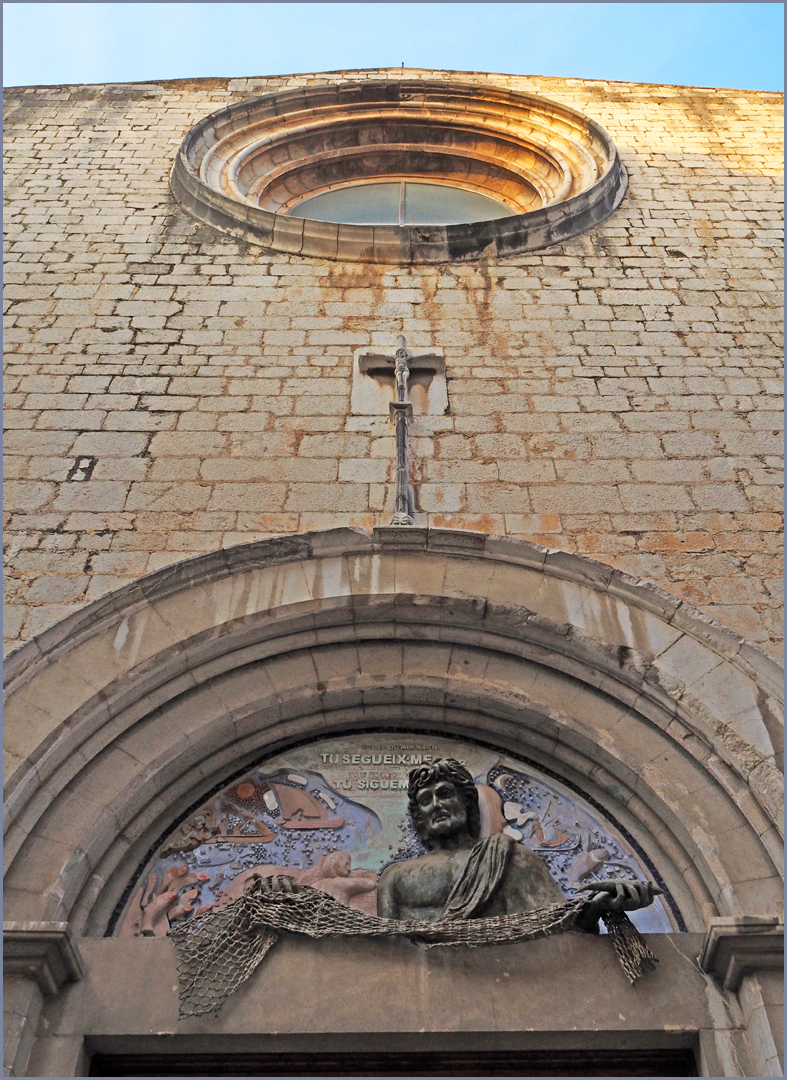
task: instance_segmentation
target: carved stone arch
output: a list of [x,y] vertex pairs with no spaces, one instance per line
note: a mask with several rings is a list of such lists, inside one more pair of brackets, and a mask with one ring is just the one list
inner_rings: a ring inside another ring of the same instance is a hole
[[584,557],[456,530],[379,529],[373,536],[353,529],[264,541],[184,561],[141,580],[83,609],[13,654],[7,666],[6,917],[70,922],[75,933],[101,936],[126,884],[152,844],[209,789],[247,764],[300,738],[372,726],[413,727],[481,737],[540,762],[588,792],[630,830],[667,881],[689,929],[699,932],[714,915],[767,915],[779,905],[779,668],[767,655],[669,595]]
[[[38,1038],[30,1067],[35,1075],[81,1075],[90,1049],[168,1052],[147,1032],[161,1032],[184,1052],[221,1030],[225,1048],[267,1047],[274,1032],[290,1032],[296,1048],[308,1049],[312,1036],[344,1050],[343,1031],[374,1034],[403,1032],[415,1047],[421,1023],[407,1016],[408,1002],[418,1001],[422,965],[446,999],[488,987],[494,964],[507,964],[510,990],[479,1037],[493,1050],[500,1034],[520,1046],[664,1047],[679,1028],[682,1046],[696,1049],[703,1075],[775,1075],[777,1052],[765,1013],[779,992],[768,971],[779,959],[782,743],[780,669],[765,653],[663,591],[587,558],[460,530],[383,528],[369,533],[346,529],[257,542],[194,558],[164,569],[85,607],[12,654],[6,663],[5,950],[12,1015],[12,1074],[22,1075],[42,1008],[50,1036]],[[178,1025],[171,944],[165,939],[102,940],[126,889],[169,830],[212,791],[252,764],[298,741],[369,728],[417,730],[477,739],[535,762],[591,798],[632,836],[666,883],[688,932],[672,935],[647,997],[611,979],[605,1016],[587,1015],[589,984],[602,958],[597,941],[574,940],[555,946],[580,975],[561,999],[561,1018],[540,1017],[537,1003],[555,993],[548,941],[489,960],[412,958],[403,942],[385,951],[403,985],[381,991],[375,958],[351,941],[310,943],[310,952],[282,946],[277,976],[299,991],[299,1013],[260,997],[253,980],[226,1006],[219,1029],[208,1019],[186,1029]],[[307,992],[303,978],[328,962],[347,995],[347,1017],[327,1016],[321,991]],[[119,964],[136,1010],[131,1022],[125,995],[113,994]],[[442,1048],[460,1046],[441,1021],[433,1034]],[[527,1017],[511,1005],[515,984],[531,1003]],[[90,977],[59,993],[83,971],[80,950]],[[59,994],[49,1012],[41,995]],[[702,970],[723,979],[723,991]]]

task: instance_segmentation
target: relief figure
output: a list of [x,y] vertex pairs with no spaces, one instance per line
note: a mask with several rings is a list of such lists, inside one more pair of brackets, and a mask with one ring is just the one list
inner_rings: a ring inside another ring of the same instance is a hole
[[[477,788],[469,771],[453,759],[437,759],[434,763],[414,769],[409,776],[408,801],[414,828],[429,852],[387,867],[382,873],[378,889],[378,915],[390,919],[409,919],[435,922],[443,918],[473,918],[515,914],[562,903],[564,898],[539,855],[504,833],[495,833],[479,841],[481,821]],[[599,916],[608,911],[636,910],[651,904],[658,890],[651,883],[627,881],[594,882],[589,903],[576,924],[577,929],[597,934]]]

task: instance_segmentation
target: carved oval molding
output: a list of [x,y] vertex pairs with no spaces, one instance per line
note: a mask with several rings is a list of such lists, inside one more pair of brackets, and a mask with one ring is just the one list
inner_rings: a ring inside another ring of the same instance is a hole
[[[612,139],[598,124],[566,106],[535,96],[489,87],[401,80],[397,81],[322,85],[281,92],[233,105],[200,121],[184,138],[171,174],[172,193],[190,214],[222,231],[271,250],[339,260],[401,264],[444,262],[535,250],[571,238],[607,218],[620,203],[627,185],[626,173]],[[438,226],[389,226],[349,225],[287,216],[287,212],[309,197],[368,180],[405,177],[450,185],[488,196],[508,207],[513,216],[469,224]]]

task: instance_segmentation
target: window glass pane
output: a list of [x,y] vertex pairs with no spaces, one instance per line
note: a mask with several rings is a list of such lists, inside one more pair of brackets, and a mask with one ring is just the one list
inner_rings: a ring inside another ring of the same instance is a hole
[[400,182],[389,182],[360,184],[327,192],[305,200],[289,211],[287,216],[350,224],[371,224],[399,225]]
[[405,185],[405,207],[404,224],[411,225],[437,224],[441,225],[460,224],[512,216],[512,211],[497,202],[478,193],[444,185],[408,181]]
[[513,212],[498,202],[481,194],[446,185],[415,182],[384,181],[372,183],[361,183],[331,191],[306,199],[288,211],[288,216],[340,223],[371,225],[445,225],[467,223],[511,216]]

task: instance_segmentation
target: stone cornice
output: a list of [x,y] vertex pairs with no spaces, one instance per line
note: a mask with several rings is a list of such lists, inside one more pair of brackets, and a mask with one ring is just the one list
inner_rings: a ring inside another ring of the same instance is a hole
[[78,982],[84,975],[82,960],[67,923],[63,922],[3,922],[3,976],[20,976],[34,981],[45,996],[55,996],[66,983]]
[[745,975],[758,970],[783,968],[784,958],[784,923],[777,918],[762,918],[746,916],[717,917],[711,920],[699,959],[702,970],[717,977],[727,989],[736,991]]

